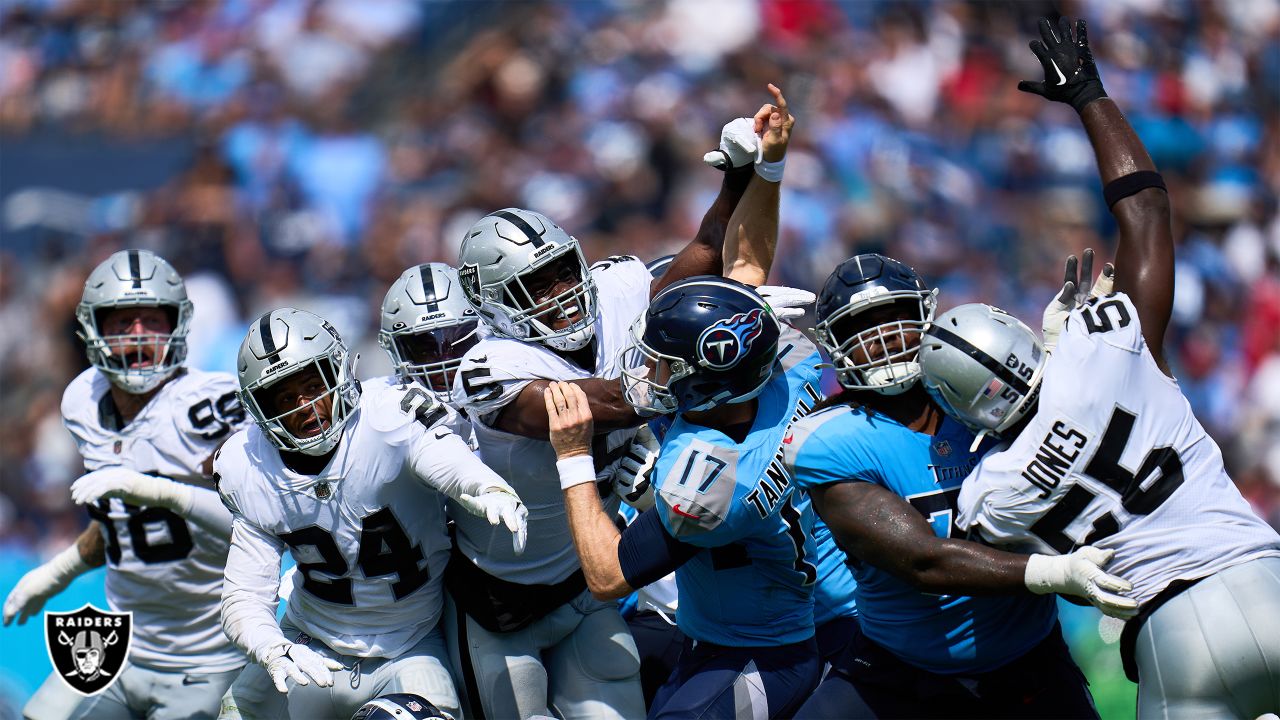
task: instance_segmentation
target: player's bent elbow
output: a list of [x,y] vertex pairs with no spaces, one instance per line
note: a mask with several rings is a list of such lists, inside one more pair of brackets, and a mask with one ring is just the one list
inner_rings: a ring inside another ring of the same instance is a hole
[[1123,219],[1127,216],[1134,219],[1167,218],[1171,215],[1171,206],[1168,193],[1163,189],[1152,187],[1148,187],[1130,196],[1123,198],[1114,205],[1113,212],[1118,218]]
[[628,595],[633,591],[622,577],[607,577],[588,573],[586,577],[589,590],[594,598],[601,601],[608,601],[620,599]]

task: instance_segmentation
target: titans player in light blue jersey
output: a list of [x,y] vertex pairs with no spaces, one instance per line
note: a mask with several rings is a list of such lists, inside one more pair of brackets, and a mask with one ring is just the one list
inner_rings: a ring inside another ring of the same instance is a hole
[[648,717],[790,717],[817,684],[820,670],[815,640],[813,588],[819,573],[812,531],[814,517],[807,496],[797,491],[781,465],[781,446],[791,424],[816,404],[819,355],[815,346],[796,330],[778,321],[767,303],[750,287],[729,279],[704,276],[677,282],[654,298],[644,316],[636,322],[623,380],[627,399],[640,410],[674,415],[652,475],[657,504],[618,536],[588,482],[590,412],[573,387],[556,383],[547,396],[549,420],[572,530],[589,586],[597,596],[619,596],[675,566],[680,599],[676,622],[690,640],[672,676],[657,694]]
[[1097,717],[1086,682],[1062,640],[1053,595],[1032,593],[1068,592],[1089,597],[1095,604],[1132,605],[1097,586],[1123,589],[1125,584],[1099,570],[1107,555],[1090,547],[1060,559],[1007,553],[953,537],[954,506],[963,480],[976,463],[974,436],[958,423],[945,418],[916,383],[920,374],[916,358],[921,332],[934,315],[935,295],[907,265],[877,254],[863,254],[843,262],[828,279],[817,302],[817,338],[831,356],[843,392],[823,403],[819,411],[797,422],[783,441],[785,465],[799,486],[810,492],[815,506],[852,560],[861,625],[849,647],[797,717]]

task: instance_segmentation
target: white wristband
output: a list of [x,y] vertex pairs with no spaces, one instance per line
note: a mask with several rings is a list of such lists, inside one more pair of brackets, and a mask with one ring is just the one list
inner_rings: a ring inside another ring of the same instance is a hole
[[580,455],[558,460],[556,464],[559,475],[562,490],[579,485],[589,483],[594,483],[596,479],[593,457],[589,455]]
[[786,157],[776,162],[765,161],[762,159],[758,160],[755,165],[755,170],[756,174],[766,181],[776,183],[782,180],[786,162]]

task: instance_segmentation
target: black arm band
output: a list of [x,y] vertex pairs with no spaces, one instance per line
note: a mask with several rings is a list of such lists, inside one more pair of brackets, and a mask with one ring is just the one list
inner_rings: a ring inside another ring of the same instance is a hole
[[682,542],[672,537],[662,526],[656,510],[651,509],[640,514],[623,532],[618,547],[618,561],[623,575],[628,585],[633,588],[641,588],[663,577],[681,566],[701,549]]
[[1166,186],[1160,173],[1152,171],[1138,171],[1118,178],[1105,185],[1104,197],[1109,209],[1121,200],[1148,188],[1158,188],[1167,192]]

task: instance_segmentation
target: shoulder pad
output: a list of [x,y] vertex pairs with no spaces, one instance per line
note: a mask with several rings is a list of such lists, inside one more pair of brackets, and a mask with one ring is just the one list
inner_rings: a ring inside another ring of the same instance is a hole
[[370,423],[374,430],[392,436],[391,442],[397,444],[413,436],[412,430],[415,424],[422,429],[429,429],[450,419],[452,411],[447,404],[440,402],[434,395],[415,383],[400,384],[394,378],[378,378],[363,382],[362,400],[363,421]]
[[[1090,298],[1085,305],[1072,311],[1067,320],[1061,338],[1069,342],[1083,338],[1099,339],[1112,346],[1139,354],[1145,346],[1138,311],[1126,293],[1114,292],[1106,296]],[[1063,348],[1060,340],[1059,351]]]
[[203,442],[213,442],[221,440],[246,422],[247,414],[240,402],[238,394],[238,382],[228,373],[208,373],[189,370],[189,374],[175,380],[179,385],[173,399],[174,420],[180,431]]
[[679,454],[659,482],[657,496],[664,524],[675,538],[696,543],[699,538],[721,527],[729,518],[732,511],[736,487],[737,448],[720,446],[695,438]]

